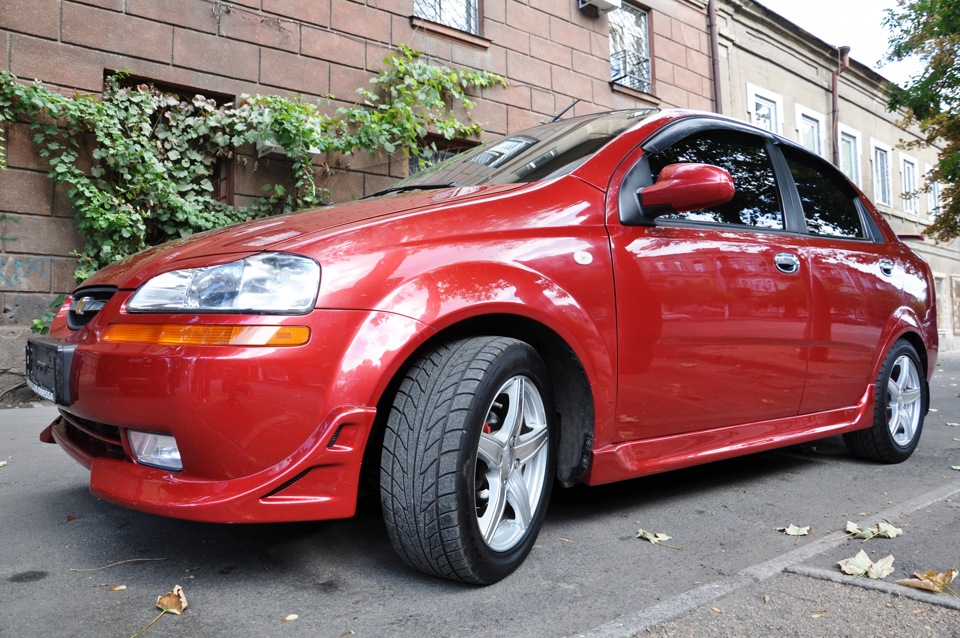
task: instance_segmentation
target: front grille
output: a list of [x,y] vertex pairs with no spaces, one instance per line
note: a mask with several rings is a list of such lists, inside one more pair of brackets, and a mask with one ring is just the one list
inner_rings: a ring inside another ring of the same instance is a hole
[[117,287],[92,287],[78,290],[73,294],[67,318],[68,327],[73,330],[77,330],[88,324],[97,313],[101,310],[117,291]]
[[75,445],[91,457],[116,459],[123,460],[127,458],[123,448],[120,429],[118,427],[87,420],[61,410],[61,418],[67,438]]

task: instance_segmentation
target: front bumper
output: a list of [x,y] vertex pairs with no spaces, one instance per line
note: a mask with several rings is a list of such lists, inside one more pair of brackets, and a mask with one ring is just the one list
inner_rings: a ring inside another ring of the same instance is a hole
[[324,419],[306,445],[285,461],[255,474],[229,480],[205,480],[140,465],[127,459],[92,455],[77,443],[78,431],[89,437],[75,415],[65,412],[40,435],[42,439],[55,441],[73,457],[91,470],[90,487],[93,494],[106,500],[134,509],[164,516],[208,522],[236,523],[251,522],[280,522],[345,518],[355,513],[359,475],[365,442],[375,417],[372,407],[341,410]]
[[[429,329],[417,321],[396,314],[356,310],[319,310],[297,317],[180,316],[132,316],[117,309],[122,304],[112,304],[79,332],[60,327],[51,331],[51,341],[72,346],[68,400],[60,403],[60,417],[41,434],[41,440],[55,442],[91,471],[90,486],[94,495],[124,506],[161,515],[208,522],[274,522],[342,518],[354,515],[363,454],[375,420],[377,401],[401,363]],[[98,337],[111,321],[182,322],[307,325],[312,333],[309,344],[294,347],[188,346],[102,342]],[[180,473],[137,464],[127,435],[130,430],[174,436],[184,465]]]

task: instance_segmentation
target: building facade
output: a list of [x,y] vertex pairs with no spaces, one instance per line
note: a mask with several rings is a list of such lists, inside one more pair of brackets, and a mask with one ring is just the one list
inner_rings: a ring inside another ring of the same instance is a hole
[[[855,51],[828,44],[752,0],[719,0],[718,24],[719,36],[718,56],[721,91],[719,111],[795,140],[837,165],[869,197],[899,235],[920,235],[939,210],[939,185],[928,181],[926,176],[937,162],[938,148],[903,149],[904,144],[921,138],[917,129],[903,130],[897,123],[902,114],[887,112],[886,99],[888,80],[854,59]],[[930,263],[936,278],[941,349],[950,350],[960,346],[960,314],[954,304],[960,296],[960,241],[942,245],[929,240],[911,242],[911,246]]]

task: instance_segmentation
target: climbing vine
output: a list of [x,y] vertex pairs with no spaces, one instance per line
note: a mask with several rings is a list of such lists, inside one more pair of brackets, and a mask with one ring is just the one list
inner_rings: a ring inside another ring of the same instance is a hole
[[[214,100],[198,95],[189,98],[165,92],[147,83],[128,87],[122,74],[107,78],[102,98],[77,94],[67,96],[36,83],[26,85],[7,72],[0,73],[0,169],[5,167],[3,127],[6,122],[27,122],[40,155],[49,162],[51,179],[66,185],[84,243],[78,254],[77,281],[81,281],[100,268],[151,245],[236,222],[316,206],[330,194],[317,186],[317,154],[332,153],[338,156],[402,152],[416,158],[432,150],[423,140],[430,131],[452,140],[480,133],[479,124],[461,121],[457,113],[469,114],[474,105],[467,92],[505,84],[504,78],[486,71],[456,70],[427,63],[416,50],[402,45],[384,60],[384,71],[371,80],[371,86],[358,88],[359,103],[326,116],[313,103],[271,95],[254,95],[237,104],[218,105]],[[268,183],[258,203],[235,208],[216,200],[213,179],[218,161],[234,156],[245,144],[279,144],[290,162],[292,188]]]

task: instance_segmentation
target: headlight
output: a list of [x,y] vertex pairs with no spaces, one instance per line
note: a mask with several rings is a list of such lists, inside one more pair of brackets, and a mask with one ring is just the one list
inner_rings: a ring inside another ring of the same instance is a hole
[[314,260],[305,257],[282,253],[263,253],[223,265],[179,270],[158,275],[139,288],[126,305],[130,312],[216,312],[249,313],[304,314],[312,308],[317,296],[320,280],[320,267]]

